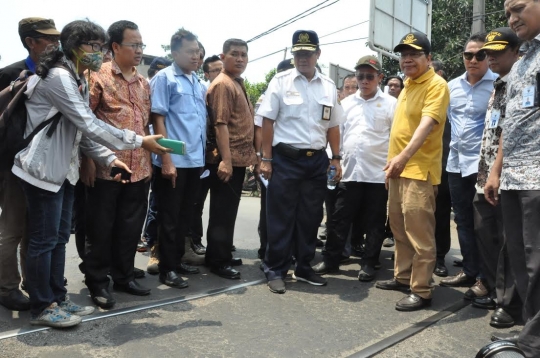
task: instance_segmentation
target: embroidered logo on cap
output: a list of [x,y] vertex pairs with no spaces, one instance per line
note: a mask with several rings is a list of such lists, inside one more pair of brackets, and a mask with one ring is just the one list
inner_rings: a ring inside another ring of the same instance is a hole
[[303,34],[300,34],[298,39],[298,43],[310,43],[309,34],[305,33],[301,33]]
[[416,42],[417,40],[413,34],[408,34],[404,40],[403,41],[404,44],[410,44]]
[[501,36],[502,34],[498,32],[490,32],[486,37],[486,38],[488,41],[489,42],[493,41],[497,36]]

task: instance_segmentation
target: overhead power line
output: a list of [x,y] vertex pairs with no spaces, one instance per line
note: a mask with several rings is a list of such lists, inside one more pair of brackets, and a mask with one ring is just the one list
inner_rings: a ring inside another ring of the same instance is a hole
[[331,3],[327,5],[323,6],[322,5],[332,0],[326,0],[324,1],[309,9],[308,9],[301,13],[289,19],[282,23],[277,25],[270,29],[258,35],[247,41],[249,43],[278,30],[291,24],[314,13],[319,11],[340,1],[341,0],[336,0]]
[[[358,38],[352,39],[339,41],[322,44],[318,45],[320,46],[323,46],[335,44],[343,43],[361,40],[363,39],[367,39],[367,37],[360,37],[362,38]],[[255,62],[256,61],[270,56],[278,53],[283,52],[284,49],[283,48],[276,51],[249,61],[249,63]]]
[[355,24],[339,30],[333,32],[319,37],[319,39],[322,38],[329,36],[334,34],[351,28],[354,27],[358,26],[367,22],[369,22],[369,20],[365,20],[365,21]]

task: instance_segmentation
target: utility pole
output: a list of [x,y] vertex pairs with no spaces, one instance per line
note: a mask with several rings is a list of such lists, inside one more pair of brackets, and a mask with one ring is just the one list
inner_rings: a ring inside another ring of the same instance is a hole
[[485,32],[485,0],[474,0],[473,5],[473,19],[472,23],[471,34],[475,34],[481,32]]

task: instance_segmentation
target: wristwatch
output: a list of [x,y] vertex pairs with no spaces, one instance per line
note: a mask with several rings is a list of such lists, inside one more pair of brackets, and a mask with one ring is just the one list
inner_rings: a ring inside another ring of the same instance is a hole
[[340,155],[333,155],[331,159],[334,160],[342,160],[342,156]]

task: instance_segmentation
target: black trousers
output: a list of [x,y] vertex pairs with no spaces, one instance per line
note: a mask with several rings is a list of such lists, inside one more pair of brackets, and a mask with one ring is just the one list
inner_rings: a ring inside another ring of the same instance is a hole
[[267,228],[266,215],[267,210],[266,209],[266,204],[267,190],[264,184],[259,180],[260,184],[260,190],[261,194],[260,199],[261,200],[260,205],[261,205],[259,218],[258,231],[259,236],[260,240],[260,247],[258,251],[258,256],[260,259],[264,259],[268,242]]
[[351,224],[356,217],[360,216],[362,219],[360,224],[366,233],[365,248],[365,254],[362,260],[362,264],[374,265],[378,262],[381,249],[385,236],[385,229],[388,193],[384,184],[380,183],[352,182],[340,182],[336,190],[336,200],[335,209],[332,215],[331,231],[329,231],[326,246],[327,253],[324,257],[325,263],[331,267],[338,267],[341,256],[350,232]]
[[[201,244],[203,235],[203,218],[204,205],[207,198],[210,187],[210,181],[209,176],[205,178],[201,179],[201,183],[199,191],[196,195],[196,199],[193,205],[193,210],[191,222],[188,236],[190,236],[194,243]],[[208,169],[208,166],[205,166],[205,169]]]
[[521,317],[522,304],[516,290],[514,277],[509,265],[506,245],[504,231],[502,209],[501,205],[493,206],[486,201],[484,194],[477,193],[473,202],[474,210],[474,222],[475,230],[479,252],[482,258],[482,271],[486,280],[492,297],[496,297],[499,306],[504,308],[517,317]]
[[515,277],[517,291],[523,302],[523,316],[526,324],[519,337],[519,346],[526,352],[528,357],[540,357],[540,351],[540,218],[540,190],[503,190],[501,194],[501,201],[505,234],[507,241],[507,247],[510,264]]
[[154,185],[156,194],[158,217],[158,231],[157,235],[159,246],[159,269],[161,273],[166,273],[175,270],[185,252],[185,237],[187,234],[191,220],[192,210],[200,185],[200,167],[194,168],[176,168],[177,175],[174,189],[171,180],[162,176],[161,168],[157,168]]
[[444,263],[445,257],[449,252],[451,245],[451,210],[452,206],[450,192],[448,182],[448,172],[443,168],[441,178],[441,182],[438,186],[438,190],[436,198],[436,202],[435,221],[436,219],[435,235],[437,258],[438,262]]
[[268,244],[264,264],[265,274],[268,280],[284,279],[291,264],[291,259],[294,252],[296,259],[296,268],[295,272],[301,276],[313,272],[310,263],[315,256],[317,232],[323,215],[323,202],[327,191],[326,182],[326,174],[328,167],[328,158],[325,152],[318,152],[311,157],[303,156],[296,160],[285,156],[273,150],[272,174],[267,193],[267,222]]
[[86,242],[84,259],[85,275],[85,282],[89,289],[107,287],[109,283],[108,273],[110,272],[114,282],[124,284],[134,279],[133,273],[136,250],[140,237],[146,213],[149,184],[143,180],[133,183],[123,184],[118,182],[100,179],[96,179],[94,187],[87,187],[88,192],[86,212]]
[[217,174],[218,164],[207,164],[207,169],[211,170],[208,179],[208,183],[210,190],[210,202],[209,219],[207,231],[207,246],[205,258],[207,266],[213,267],[228,266],[232,259],[232,255],[231,251],[233,243],[234,231],[246,168],[244,167],[233,167],[233,174],[229,182],[225,183],[218,178]]

